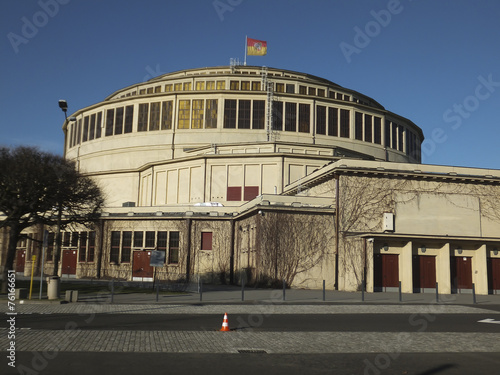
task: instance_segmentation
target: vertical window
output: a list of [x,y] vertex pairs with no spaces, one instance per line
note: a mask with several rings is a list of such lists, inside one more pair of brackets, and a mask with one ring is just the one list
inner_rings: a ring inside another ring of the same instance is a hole
[[285,92],[285,85],[282,83],[276,83],[276,87],[275,91],[277,92],[281,92],[281,93]]
[[169,244],[168,263],[171,264],[178,264],[179,260],[179,232],[170,232],[169,240]]
[[252,84],[252,90],[255,91],[261,91],[261,82],[257,81],[253,81]]
[[372,142],[372,116],[370,115],[365,114],[364,119],[364,133],[365,141],[368,142]]
[[217,118],[218,104],[218,100],[216,99],[207,99],[206,103],[205,126],[207,128],[213,129],[217,128]]
[[165,87],[165,92],[171,92],[173,89],[173,85],[171,84],[166,84]]
[[161,130],[173,129],[172,128],[172,121],[173,109],[173,105],[172,101],[164,101],[162,104],[162,111],[161,126]]
[[250,129],[250,121],[251,105],[251,101],[249,100],[239,100],[238,107],[238,128],[243,129]]
[[140,231],[134,231],[134,248],[143,248],[144,242],[144,232]]
[[70,244],[71,232],[65,232],[63,233],[62,246],[65,247],[69,247]]
[[398,126],[398,150],[400,151],[404,151],[404,130],[403,126]]
[[96,127],[96,131],[95,136],[96,139],[101,137],[102,127],[102,112],[99,112],[97,115]]
[[318,89],[317,95],[320,97],[325,97],[325,89]]
[[225,100],[224,117],[224,128],[236,128],[236,100],[228,99]]
[[87,240],[87,232],[81,232],[80,237],[79,256],[79,262],[86,262]]
[[200,81],[196,82],[196,89],[197,91],[201,91],[205,90],[205,82],[203,81]]
[[139,92],[140,95],[142,95],[146,94],[146,89],[141,89]]
[[316,88],[310,87],[309,87],[308,91],[308,95],[312,96],[316,96]]
[[148,89],[147,87],[147,94],[152,94],[153,92],[153,87],[149,87]]
[[290,131],[294,132],[296,131],[297,111],[297,104],[295,103],[291,103],[287,102],[286,104],[285,102],[285,131]]
[[96,114],[92,114],[90,118],[89,138],[89,140],[93,140],[95,137],[95,128],[96,118]]
[[69,139],[69,146],[70,148],[74,146],[75,129],[75,125],[74,123],[69,125],[71,130],[70,132]]
[[77,248],[78,246],[78,241],[79,233],[77,232],[72,232],[71,235],[71,242],[70,246],[74,248]]
[[281,131],[283,128],[283,102],[279,101],[273,101],[272,104],[272,130],[277,130]]
[[340,112],[340,136],[342,137],[349,138],[350,136],[350,112],[349,110],[341,109]]
[[308,94],[307,93],[307,87],[305,86],[300,85],[299,88],[299,94],[304,95]]
[[132,236],[132,232],[130,231],[124,231],[122,234],[122,241],[121,262],[124,263],[130,263],[131,255]]
[[46,260],[48,261],[52,261],[53,259],[53,254],[55,237],[55,233],[49,233],[47,239],[47,245]]
[[295,84],[286,84],[286,93],[291,93],[291,94],[295,93]]
[[146,231],[145,243],[145,247],[148,248],[154,248],[155,246],[155,232],[153,231]]
[[339,100],[343,100],[343,94],[339,93],[336,94],[336,99]]
[[241,90],[249,91],[250,89],[250,81],[242,81],[241,84]]
[[84,118],[84,122],[82,138],[82,142],[86,142],[88,139],[89,121],[89,116],[85,116]]
[[385,121],[385,142],[384,146],[386,147],[390,147],[391,145],[391,130],[390,121],[386,120]]
[[190,100],[180,100],[179,103],[178,127],[178,129],[189,129],[190,113]]
[[359,112],[355,112],[355,139],[358,140],[362,140],[363,138],[363,114]]
[[114,135],[121,134],[123,133],[123,124],[124,112],[124,108],[122,107],[120,107],[116,109],[115,128]]
[[316,109],[316,134],[326,135],[326,107],[324,106],[317,106]]
[[108,136],[113,135],[114,119],[114,109],[108,109],[106,112],[106,121],[105,136]]
[[183,91],[191,91],[191,82],[185,82],[183,86]]
[[203,116],[204,112],[204,101],[205,100],[202,99],[198,100],[193,100],[192,109],[192,117],[191,128],[194,129],[202,129],[203,127],[204,120]]
[[239,90],[239,81],[230,81],[230,90]]
[[141,103],[143,104],[139,104],[138,125],[138,131],[147,131],[148,120],[149,110],[149,104],[147,103]]
[[265,101],[263,100],[254,100],[253,103],[253,113],[252,128],[255,129],[264,129],[265,127]]
[[182,91],[182,84],[180,83],[176,83],[174,86],[174,91]]
[[80,118],[78,121],[77,129],[77,133],[76,144],[80,144],[81,142],[82,125],[82,121]]
[[336,108],[331,108],[331,106],[328,110],[328,135],[331,136],[338,136],[338,109]]
[[310,105],[308,104],[299,104],[299,132],[308,133],[310,132]]
[[90,262],[94,262],[95,251],[96,233],[95,231],[91,231],[89,234],[88,248],[88,252],[87,261]]
[[381,118],[377,117],[374,117],[374,143],[379,144],[381,144]]
[[394,123],[392,123],[392,141],[391,146],[393,149],[397,149],[398,141],[398,137],[397,139],[398,133],[398,125]]
[[160,102],[154,102],[150,104],[150,111],[149,126],[149,130],[152,131],[159,130],[160,112]]
[[201,235],[201,250],[212,250],[212,232],[202,232]]
[[125,118],[124,133],[131,133],[133,129],[133,116],[134,108],[132,105],[125,107]]
[[154,88],[154,92],[156,93],[160,93],[161,91],[161,86],[157,86]]
[[206,90],[215,90],[215,81],[207,81],[206,84]]
[[225,90],[225,81],[217,81],[217,90]]
[[166,253],[167,245],[167,238],[168,232],[164,231],[158,231],[157,236],[157,250]]
[[116,263],[117,265],[119,261],[120,243],[120,232],[118,231],[112,231],[111,234],[111,243],[110,262]]

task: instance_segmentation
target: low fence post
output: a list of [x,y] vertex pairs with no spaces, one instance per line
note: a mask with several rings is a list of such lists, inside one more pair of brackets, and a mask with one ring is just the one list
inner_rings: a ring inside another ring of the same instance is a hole
[[402,302],[402,292],[401,281],[399,281],[399,302]]
[[114,279],[112,279],[111,284],[111,303],[113,303],[114,299]]
[[365,281],[366,280],[362,279],[362,297],[361,299],[363,303],[365,299]]
[[476,304],[476,298],[475,287],[475,283],[473,283],[472,286],[473,302],[473,304]]
[[203,282],[200,278],[199,290],[200,298],[200,302],[202,301],[203,297]]
[[326,299],[325,280],[323,280],[323,301],[327,300]]
[[244,301],[245,284],[245,282],[244,277],[243,279],[242,277],[242,281],[241,283],[242,287],[241,292],[242,293],[241,296],[241,300]]
[[283,281],[283,300],[284,302],[286,298],[285,298],[286,282],[284,278]]
[[160,301],[159,300],[159,283],[157,283],[156,286],[156,302]]
[[436,301],[438,304],[439,300],[439,293],[438,286],[438,282],[436,282],[436,289],[435,287],[436,291]]

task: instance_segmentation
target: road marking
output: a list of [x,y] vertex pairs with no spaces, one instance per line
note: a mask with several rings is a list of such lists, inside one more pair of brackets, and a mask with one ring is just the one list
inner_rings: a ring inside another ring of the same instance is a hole
[[489,319],[484,319],[477,322],[483,323],[487,323],[500,324],[500,321],[496,321],[492,318],[487,318]]

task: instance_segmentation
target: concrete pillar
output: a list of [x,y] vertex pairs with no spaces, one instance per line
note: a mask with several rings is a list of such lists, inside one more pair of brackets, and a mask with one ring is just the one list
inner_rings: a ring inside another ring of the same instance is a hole
[[412,258],[412,254],[413,242],[409,241],[402,249],[401,254],[399,258],[399,276],[401,283],[401,288],[403,293],[413,293],[413,279]]
[[439,294],[451,294],[451,280],[450,257],[450,244],[446,243],[439,251],[436,257],[436,279],[439,285]]
[[486,295],[488,294],[488,288],[487,265],[487,247],[484,243],[480,248],[475,251],[471,261],[472,271],[472,281],[475,285],[475,290],[477,294]]

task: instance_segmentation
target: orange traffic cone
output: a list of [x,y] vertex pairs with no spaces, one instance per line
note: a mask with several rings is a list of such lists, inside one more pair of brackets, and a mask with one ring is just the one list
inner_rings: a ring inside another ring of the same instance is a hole
[[225,332],[230,331],[228,324],[228,319],[227,314],[226,312],[223,319],[222,328],[221,327],[220,331]]

